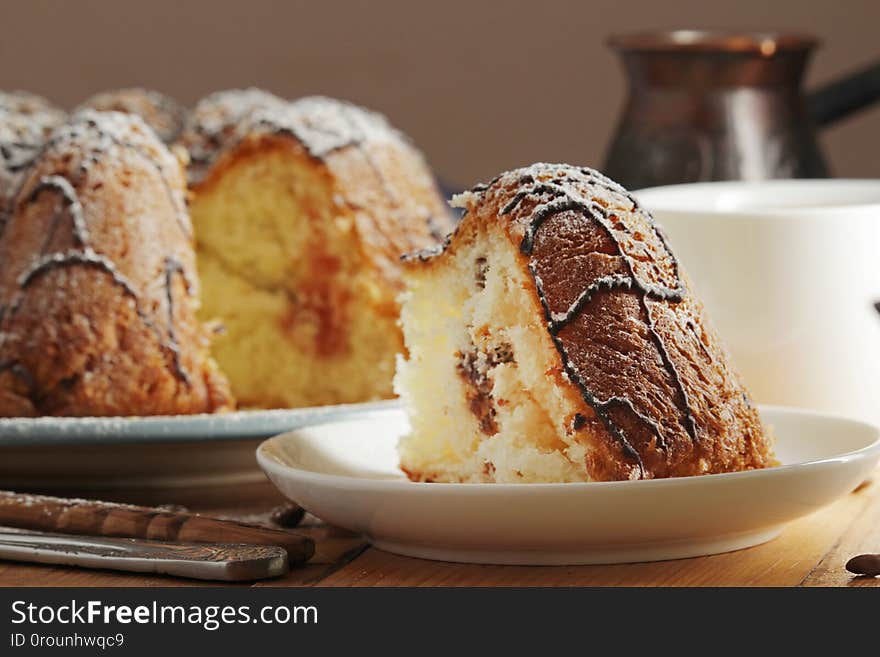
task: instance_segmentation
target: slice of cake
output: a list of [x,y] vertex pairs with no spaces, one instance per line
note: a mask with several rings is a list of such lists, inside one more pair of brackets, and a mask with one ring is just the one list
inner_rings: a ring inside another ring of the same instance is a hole
[[28,168],[0,232],[0,416],[53,415],[147,415],[213,412],[231,407],[228,385],[209,355],[208,333],[195,317],[199,290],[182,166],[140,118],[119,113],[84,111],[52,134],[35,162]]
[[400,443],[401,464],[412,480],[447,482],[572,482],[685,476],[765,467],[773,463],[772,446],[753,403],[661,233],[650,216],[623,188],[593,170],[565,165],[539,164],[507,173],[456,198],[456,203],[467,212],[445,247],[407,257],[407,288],[401,316],[409,357],[400,359],[395,387],[407,405],[413,432]]
[[395,355],[403,349],[397,297],[402,289],[400,254],[439,243],[452,227],[450,214],[420,153],[379,115],[341,101],[314,97],[288,103],[264,93],[249,90],[210,97],[195,113],[208,121],[208,126],[188,125],[184,139],[198,172],[191,179],[191,205],[203,291],[202,318],[220,323],[224,332],[215,340],[214,353],[242,407],[293,407],[363,401],[391,397]]

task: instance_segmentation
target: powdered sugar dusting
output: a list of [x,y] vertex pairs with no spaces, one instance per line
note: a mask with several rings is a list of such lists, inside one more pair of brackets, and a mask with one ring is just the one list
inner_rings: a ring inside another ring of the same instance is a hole
[[393,128],[384,116],[349,102],[322,96],[311,96],[292,101],[286,101],[270,93],[254,88],[217,92],[200,101],[187,122],[181,141],[189,151],[191,162],[189,169],[190,184],[197,184],[205,178],[214,162],[224,153],[249,138],[266,134],[286,135],[300,142],[311,156],[321,159],[340,149],[379,143],[406,143],[412,148],[406,136]]

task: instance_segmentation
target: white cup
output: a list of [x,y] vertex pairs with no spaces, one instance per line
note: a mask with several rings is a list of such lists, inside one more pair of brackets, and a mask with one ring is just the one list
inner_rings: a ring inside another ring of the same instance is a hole
[[702,183],[651,188],[637,192],[636,196],[668,233],[671,246],[705,304],[711,320],[731,352],[735,364],[757,401],[828,411],[880,423],[880,313],[874,304],[880,302],[880,180],[790,180],[782,181]]

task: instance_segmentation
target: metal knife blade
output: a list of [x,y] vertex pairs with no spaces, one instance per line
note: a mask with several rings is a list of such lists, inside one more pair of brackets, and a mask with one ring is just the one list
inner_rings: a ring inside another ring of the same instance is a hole
[[278,546],[236,544],[168,542],[139,539],[81,536],[0,528],[0,559],[8,560],[169,575],[202,580],[231,581],[250,581],[281,576],[288,572],[287,552]]

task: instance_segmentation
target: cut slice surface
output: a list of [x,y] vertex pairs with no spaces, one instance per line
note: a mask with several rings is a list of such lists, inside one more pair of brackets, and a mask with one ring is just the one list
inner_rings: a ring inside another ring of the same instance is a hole
[[229,377],[240,404],[246,406],[279,407],[351,402],[390,396],[394,356],[402,346],[394,314],[382,312],[375,274],[364,263],[359,243],[346,209],[334,201],[333,181],[289,140],[282,140],[268,150],[263,146],[226,163],[197,194],[192,205],[198,248],[198,263],[203,283],[202,318],[221,321],[223,329],[214,344],[214,355]]
[[[249,407],[296,407],[364,401],[391,397],[395,355],[403,350],[397,297],[401,290],[399,257],[404,251],[438,244],[433,228],[439,226],[444,235],[453,225],[421,155],[379,116],[343,102],[324,98],[310,98],[290,103],[276,99],[227,122],[215,150],[200,166],[209,165],[208,175],[195,177],[192,207],[204,293],[201,317],[223,326],[213,350],[241,405]],[[191,125],[187,134],[200,132]]]
[[590,480],[582,465],[586,447],[574,427],[582,402],[567,388],[556,385],[564,376],[560,360],[541,320],[541,311],[515,253],[504,247],[506,239],[498,228],[481,230],[457,250],[455,259],[411,272],[402,317],[410,358],[399,360],[396,389],[412,412],[413,433],[400,443],[402,466],[416,479],[427,481],[463,482],[495,481],[500,482],[580,481]]

